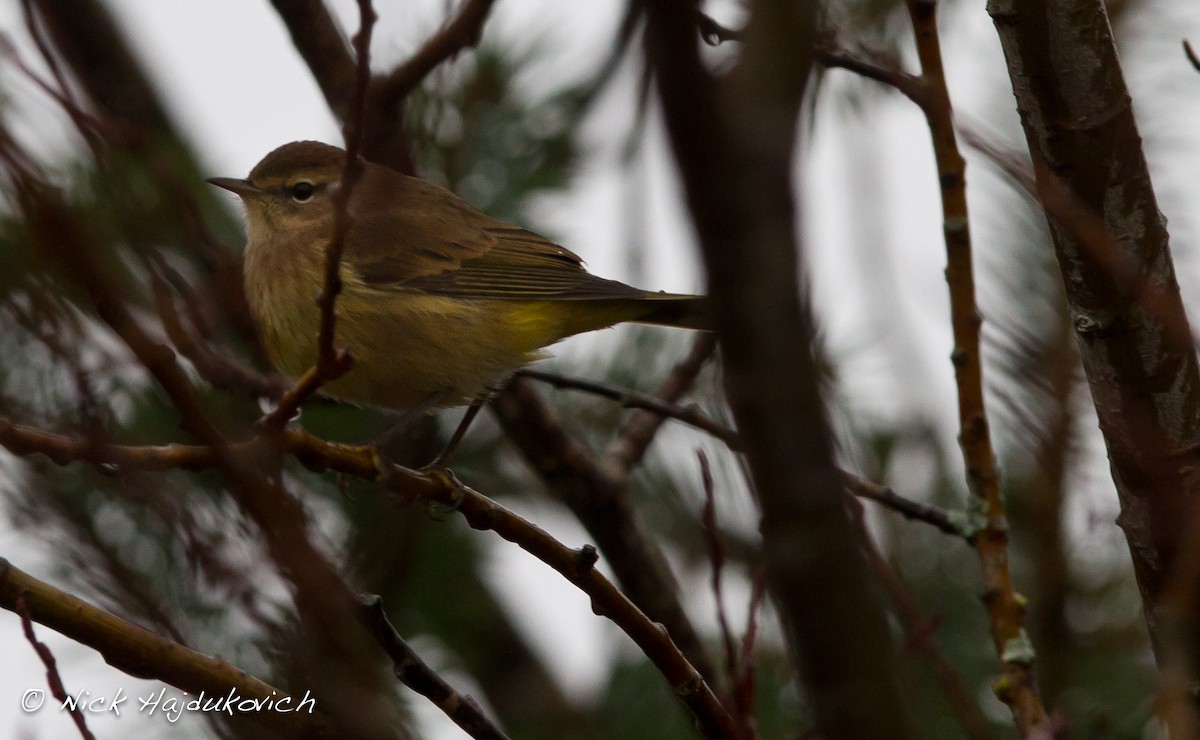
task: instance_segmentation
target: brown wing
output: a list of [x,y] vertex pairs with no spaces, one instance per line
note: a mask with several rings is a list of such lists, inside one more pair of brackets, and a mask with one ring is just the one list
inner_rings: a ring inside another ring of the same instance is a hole
[[419,179],[405,176],[377,165],[368,164],[362,179],[355,188],[351,203],[352,227],[346,242],[345,259],[368,285],[408,287],[413,280],[458,269],[465,260],[485,254],[496,246],[498,240],[480,228],[480,221],[489,221],[488,217],[445,189]]
[[486,236],[497,239],[495,246],[484,254],[463,260],[459,269],[416,279],[409,284],[426,292],[464,297],[502,299],[604,299],[641,297],[644,292],[618,282],[595,277],[586,271],[577,255],[533,232],[501,224],[484,228]]
[[346,258],[366,284],[387,289],[405,289],[459,297],[504,299],[604,299],[641,297],[644,292],[623,284],[589,275],[577,255],[537,234],[492,219],[443,188],[381,168],[369,167],[354,196],[354,225],[347,241]]

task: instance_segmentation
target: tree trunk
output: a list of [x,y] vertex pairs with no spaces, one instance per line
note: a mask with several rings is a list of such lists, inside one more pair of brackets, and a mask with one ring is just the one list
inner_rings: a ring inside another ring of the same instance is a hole
[[1194,608],[1199,571],[1193,545],[1200,467],[1196,444],[1200,422],[1200,376],[1192,337],[1173,270],[1164,218],[1159,212],[1107,16],[1101,0],[990,0],[988,7],[1000,37],[1035,171],[1039,196],[1047,212],[1076,335],[1122,507],[1118,522],[1127,537],[1151,637],[1160,667],[1180,635],[1195,645]]

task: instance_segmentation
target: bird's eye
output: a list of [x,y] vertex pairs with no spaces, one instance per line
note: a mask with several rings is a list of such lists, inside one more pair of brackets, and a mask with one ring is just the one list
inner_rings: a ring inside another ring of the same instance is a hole
[[289,192],[292,198],[298,202],[303,202],[308,200],[313,196],[316,191],[316,187],[313,183],[306,181],[301,181],[296,183],[289,188]]

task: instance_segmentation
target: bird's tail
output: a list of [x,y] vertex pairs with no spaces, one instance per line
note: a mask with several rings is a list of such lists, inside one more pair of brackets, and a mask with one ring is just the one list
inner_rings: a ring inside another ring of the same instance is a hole
[[704,331],[712,331],[712,325],[708,299],[700,296],[660,293],[647,293],[643,303],[648,312],[631,320],[636,323],[680,328]]

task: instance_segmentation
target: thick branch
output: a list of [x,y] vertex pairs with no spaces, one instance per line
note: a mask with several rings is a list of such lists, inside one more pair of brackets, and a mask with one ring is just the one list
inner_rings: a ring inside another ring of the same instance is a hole
[[350,104],[350,97],[355,86],[356,62],[346,38],[323,0],[271,0],[272,5],[286,26],[294,46],[309,68],[330,109],[339,120],[345,120]]
[[[1104,5],[1100,0],[990,0],[988,7],[1001,40],[1043,203],[1065,190],[1083,208],[1093,213],[1116,247],[1118,264],[1129,264],[1135,273],[1133,281],[1117,274],[1074,233],[1047,212],[1083,362],[1121,503],[1120,523],[1129,544],[1150,634],[1160,666],[1178,645],[1187,645],[1186,685],[1196,682],[1200,625],[1194,605],[1200,578],[1192,559],[1179,556],[1200,511],[1200,373],[1169,250],[1169,238],[1156,199]],[[1172,615],[1167,596],[1176,571],[1188,571],[1182,591],[1191,605]],[[1150,289],[1159,295],[1153,302],[1146,300]]]

